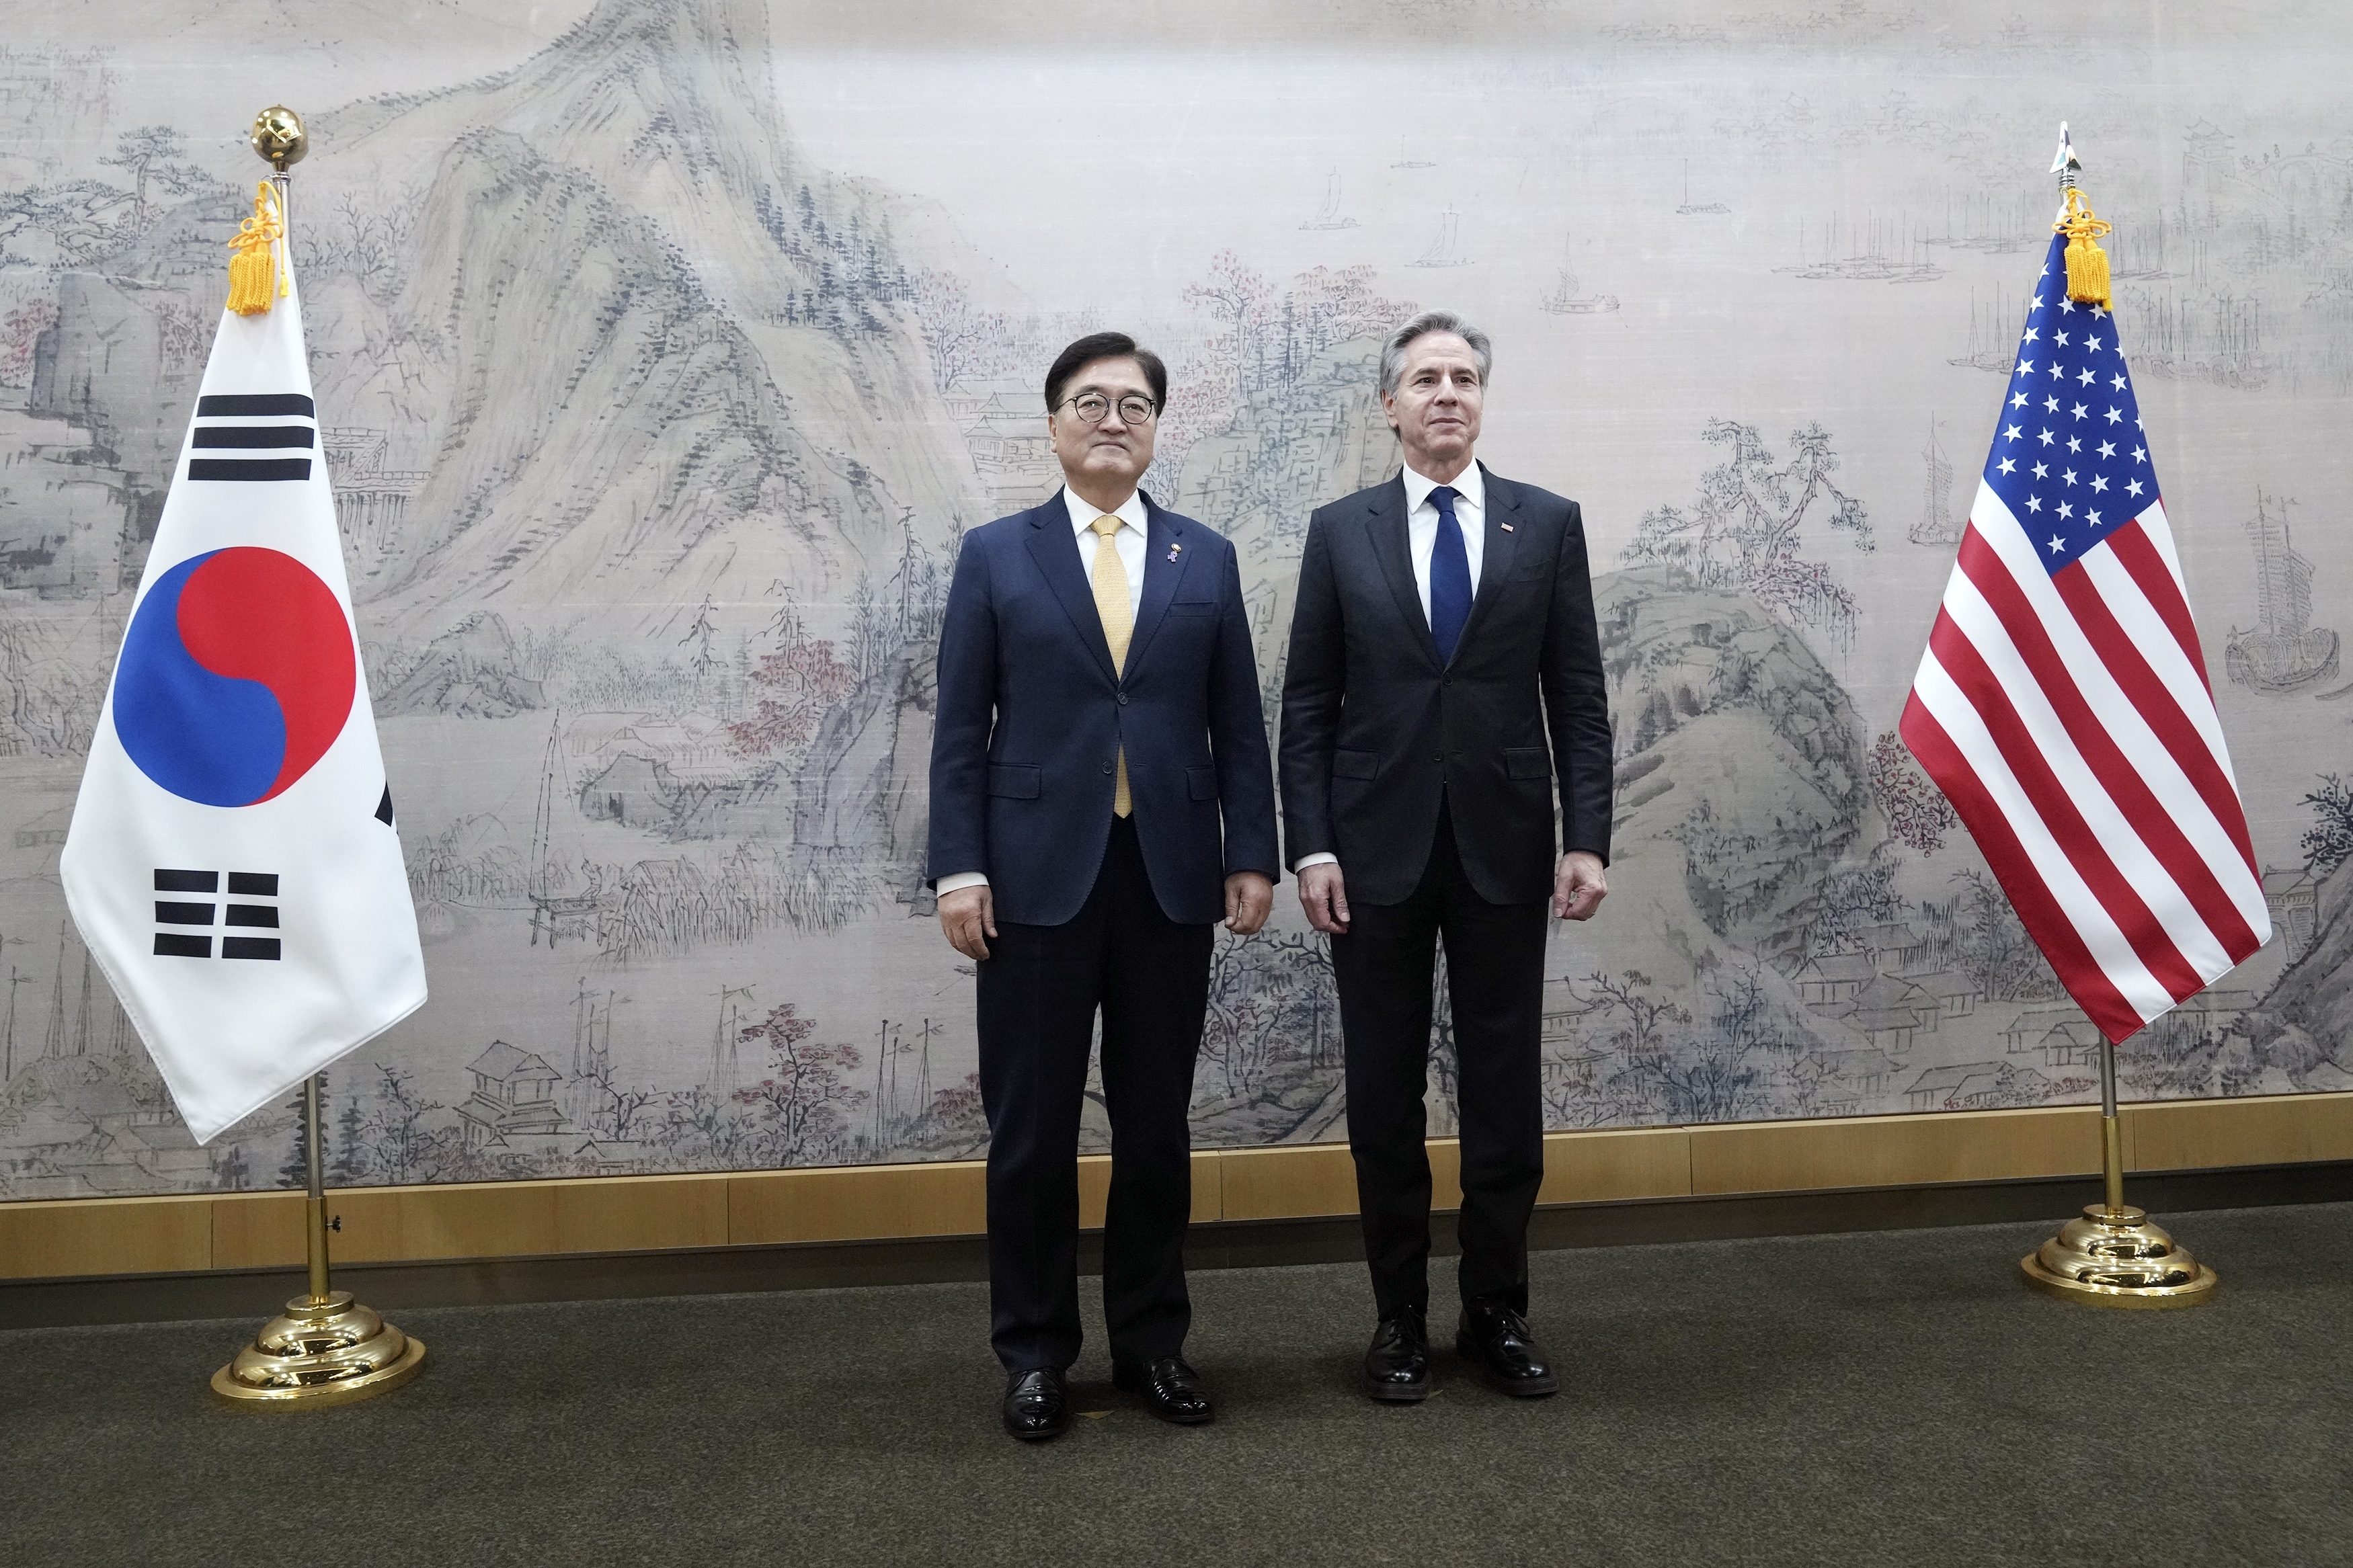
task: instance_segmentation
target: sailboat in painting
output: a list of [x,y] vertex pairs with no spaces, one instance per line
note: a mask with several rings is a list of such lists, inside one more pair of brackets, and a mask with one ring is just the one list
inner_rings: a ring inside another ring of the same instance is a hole
[[2284,501],[2258,491],[2256,514],[2246,523],[2257,560],[2259,628],[2250,632],[2232,631],[2225,647],[2225,669],[2231,681],[2260,690],[2285,691],[2336,676],[2339,662],[2339,637],[2333,629],[2311,626],[2313,564],[2292,548]]
[[1417,268],[1451,268],[1470,265],[1472,259],[1460,255],[1459,216],[1450,207],[1441,216],[1440,226],[1430,247],[1421,258],[1407,265]]
[[1618,311],[1620,307],[1618,298],[1613,295],[1583,293],[1581,282],[1575,274],[1564,266],[1558,272],[1555,288],[1540,302],[1540,308],[1551,314],[1598,314]]
[[1953,466],[1936,440],[1936,421],[1930,420],[1927,444],[1922,454],[1925,470],[1924,507],[1920,519],[1906,535],[1911,542],[1926,545],[1950,545],[1958,542],[1962,528],[1952,509]]
[[1302,223],[1300,228],[1306,230],[1341,230],[1358,226],[1358,221],[1352,216],[1345,216],[1339,212],[1343,182],[1336,167],[1330,173],[1325,198],[1316,216]]

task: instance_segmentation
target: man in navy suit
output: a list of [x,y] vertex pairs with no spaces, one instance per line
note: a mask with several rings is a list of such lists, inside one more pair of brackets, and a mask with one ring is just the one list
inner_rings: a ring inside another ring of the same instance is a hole
[[976,528],[963,540],[943,623],[931,784],[929,866],[947,940],[976,963],[980,1081],[991,1137],[987,1173],[993,1344],[1008,1374],[1002,1415],[1008,1433],[1029,1441],[1059,1436],[1071,1421],[1063,1374],[1080,1352],[1076,1142],[1095,1016],[1102,1013],[1101,1079],[1114,1141],[1104,1240],[1104,1302],[1115,1381],[1166,1420],[1192,1425],[1213,1419],[1213,1404],[1180,1350],[1190,1321],[1182,1252],[1190,1199],[1188,1107],[1205,1016],[1214,923],[1248,935],[1266,920],[1279,864],[1271,766],[1234,548],[1208,527],[1159,508],[1135,488],[1151,459],[1167,380],[1163,362],[1123,333],[1101,332],[1076,341],[1055,360],[1044,384],[1050,431],[1066,486],[1042,506]]
[[1405,323],[1383,347],[1379,391],[1405,458],[1400,477],[1317,510],[1305,538],[1282,700],[1282,769],[1287,846],[1310,923],[1329,935],[1344,1029],[1349,1132],[1379,1323],[1364,1363],[1365,1389],[1376,1400],[1417,1402],[1430,1394],[1427,1266],[1431,1186],[1422,1114],[1432,1020],[1434,945],[1442,935],[1457,1055],[1461,1184],[1459,1352],[1505,1394],[1552,1394],[1558,1377],[1527,1323],[1526,1228],[1544,1172],[1539,1050],[1547,917],[1588,920],[1606,895],[1612,788],[1611,735],[1580,510],[1575,502],[1488,472],[1474,458],[1492,353],[1485,334],[1449,313],[1430,311]]

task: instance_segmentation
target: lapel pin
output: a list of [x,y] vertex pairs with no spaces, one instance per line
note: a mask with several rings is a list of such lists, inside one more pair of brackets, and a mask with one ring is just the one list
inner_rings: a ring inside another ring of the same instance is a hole
[[1166,560],[1172,564],[1177,561],[1182,548],[1181,544],[1172,543]]
[[1501,522],[1499,525],[1503,531],[1509,532],[1514,531],[1513,525],[1507,522]]

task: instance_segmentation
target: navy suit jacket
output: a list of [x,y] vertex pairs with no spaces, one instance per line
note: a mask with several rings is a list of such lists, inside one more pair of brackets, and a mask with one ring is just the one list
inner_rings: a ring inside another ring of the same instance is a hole
[[1224,877],[1245,870],[1279,878],[1274,786],[1254,658],[1233,545],[1212,530],[1149,501],[1144,586],[1124,674],[1116,673],[1065,501],[1059,491],[1044,505],[976,528],[964,537],[946,605],[938,658],[938,702],[931,765],[928,879],[977,870],[989,877],[997,919],[1050,927],[1077,915],[1096,881],[1113,816],[1115,756],[1125,747],[1135,829],[1155,897],[1171,921],[1210,924],[1224,916]]

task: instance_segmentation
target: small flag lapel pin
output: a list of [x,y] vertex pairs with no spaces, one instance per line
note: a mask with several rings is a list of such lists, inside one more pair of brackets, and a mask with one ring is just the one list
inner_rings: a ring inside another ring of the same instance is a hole
[[1514,532],[1514,525],[1507,522],[1502,522],[1498,524],[1504,532]]

